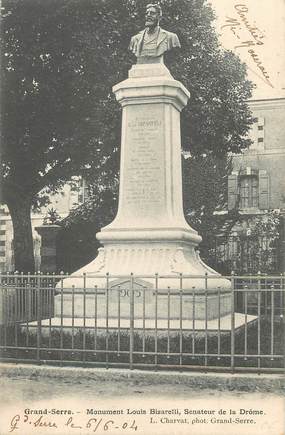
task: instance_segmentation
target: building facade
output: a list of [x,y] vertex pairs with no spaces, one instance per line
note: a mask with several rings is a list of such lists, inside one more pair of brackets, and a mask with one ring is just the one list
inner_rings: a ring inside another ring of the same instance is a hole
[[[57,214],[63,219],[69,214],[72,208],[77,206],[86,200],[88,193],[85,181],[81,179],[75,179],[72,184],[66,184],[61,192],[50,196],[50,203],[46,207],[42,207],[39,211],[31,213],[31,217],[34,245],[35,267],[36,272],[40,270],[41,260],[41,237],[36,230],[36,227],[41,226],[45,217],[50,209],[56,210]],[[13,235],[13,228],[12,221],[6,206],[0,206],[0,272],[9,271],[7,272],[14,271]]]
[[249,104],[253,114],[254,120],[250,133],[252,144],[248,149],[237,155],[232,155],[233,170],[228,179],[228,211],[237,210],[240,216],[239,222],[234,226],[229,242],[224,242],[222,249],[224,253],[223,258],[230,263],[233,270],[237,270],[242,273],[254,273],[258,270],[266,272],[280,271],[279,263],[280,263],[278,247],[278,220],[276,216],[285,209],[285,132],[284,128],[285,120],[285,98],[276,98],[263,100],[251,100]]
[[285,98],[278,99],[257,100],[249,102],[255,121],[251,129],[250,136],[253,142],[251,146],[241,154],[232,156],[233,160],[233,171],[228,180],[228,210],[236,208],[245,215],[254,215],[267,212],[270,210],[283,209],[285,206],[285,178],[284,174],[285,162]]

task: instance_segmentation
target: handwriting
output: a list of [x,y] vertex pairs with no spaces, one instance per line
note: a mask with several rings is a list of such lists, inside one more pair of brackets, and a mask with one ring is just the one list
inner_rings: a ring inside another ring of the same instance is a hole
[[98,432],[102,433],[102,429],[105,432],[112,429],[113,430],[117,429],[118,430],[122,429],[126,430],[137,431],[138,427],[135,420],[129,421],[117,422],[113,420],[90,418],[86,421],[80,419],[80,422],[76,422],[76,420],[73,416],[63,420],[61,426],[57,420],[57,422],[48,419],[48,417],[42,415],[36,418],[32,417],[24,413],[23,419],[19,414],[15,414],[12,418],[10,422],[10,428],[9,432],[13,432],[19,429],[23,425],[30,428],[44,428],[48,430],[53,428],[53,430],[48,433],[55,433],[54,429],[58,429],[60,430],[59,435],[61,432],[62,427],[69,428],[71,433],[73,432],[73,429],[90,429],[85,433],[89,432],[94,433]]
[[67,426],[73,429],[82,429],[82,426],[75,425],[73,422],[73,417],[69,417],[66,423],[65,422],[65,426]]
[[254,39],[257,45],[261,45],[265,44],[260,40],[264,38],[264,34],[255,26],[252,26],[249,22],[247,18],[246,14],[249,10],[245,5],[241,5],[239,4],[234,6],[241,20],[244,24]]
[[[252,25],[249,20],[247,15],[249,11],[249,9],[246,5],[242,4],[235,4],[234,8],[239,18],[232,18],[227,16],[226,19],[225,24],[221,26],[221,30],[228,28],[235,36],[238,41],[234,48],[237,49],[241,49],[245,48],[247,51],[259,72],[253,71],[261,80],[272,88],[274,88],[270,76],[262,62],[259,55],[253,47],[257,48],[263,46],[265,37],[263,33],[256,25]],[[250,39],[246,39],[242,38],[241,34],[244,29],[249,32]]]
[[44,417],[41,415],[36,421],[32,423],[34,426],[35,427],[42,427],[57,428],[57,426],[55,422],[52,422],[44,420]]
[[248,50],[248,51],[254,61],[263,74],[266,80],[264,81],[267,83],[273,88],[274,88],[270,81],[270,77],[262,63],[259,58],[259,57],[253,49]]
[[19,428],[17,425],[20,420],[20,414],[19,416],[18,414],[14,416],[11,421],[10,426],[10,431],[8,432],[12,432],[16,429],[20,429]]

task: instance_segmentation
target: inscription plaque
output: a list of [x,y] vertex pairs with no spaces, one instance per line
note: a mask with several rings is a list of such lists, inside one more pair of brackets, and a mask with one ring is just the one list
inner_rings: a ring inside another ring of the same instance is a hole
[[165,178],[163,161],[165,160],[163,145],[163,138],[164,134],[163,123],[163,114],[162,107],[149,107],[149,105],[143,105],[140,107],[132,107],[130,112],[127,113],[126,140],[126,151],[124,173],[125,175],[123,191],[123,204],[129,211],[133,211],[137,215],[139,210],[144,213],[144,217],[148,215],[153,216],[153,213],[161,213],[165,200]]

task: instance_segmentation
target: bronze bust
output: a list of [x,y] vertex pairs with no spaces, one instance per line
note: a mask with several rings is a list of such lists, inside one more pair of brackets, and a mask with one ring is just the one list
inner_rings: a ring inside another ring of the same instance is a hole
[[162,15],[162,11],[160,6],[156,4],[148,4],[146,7],[145,24],[146,28],[132,37],[129,47],[133,54],[135,54],[137,58],[137,63],[163,63],[163,54],[175,47],[181,47],[179,40],[176,34],[166,31],[159,26],[159,22]]

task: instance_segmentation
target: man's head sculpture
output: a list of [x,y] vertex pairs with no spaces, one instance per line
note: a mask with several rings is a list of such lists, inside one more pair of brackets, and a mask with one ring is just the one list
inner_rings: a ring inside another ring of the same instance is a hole
[[176,34],[167,31],[161,28],[159,24],[162,15],[162,11],[160,6],[156,4],[149,4],[146,6],[145,23],[145,29],[140,32],[131,38],[129,49],[137,56],[137,63],[163,63],[163,54],[173,48],[181,46],[178,38]]
[[162,10],[160,6],[156,4],[149,4],[146,6],[145,23],[146,28],[153,28],[160,24],[159,23],[159,22],[162,16]]

